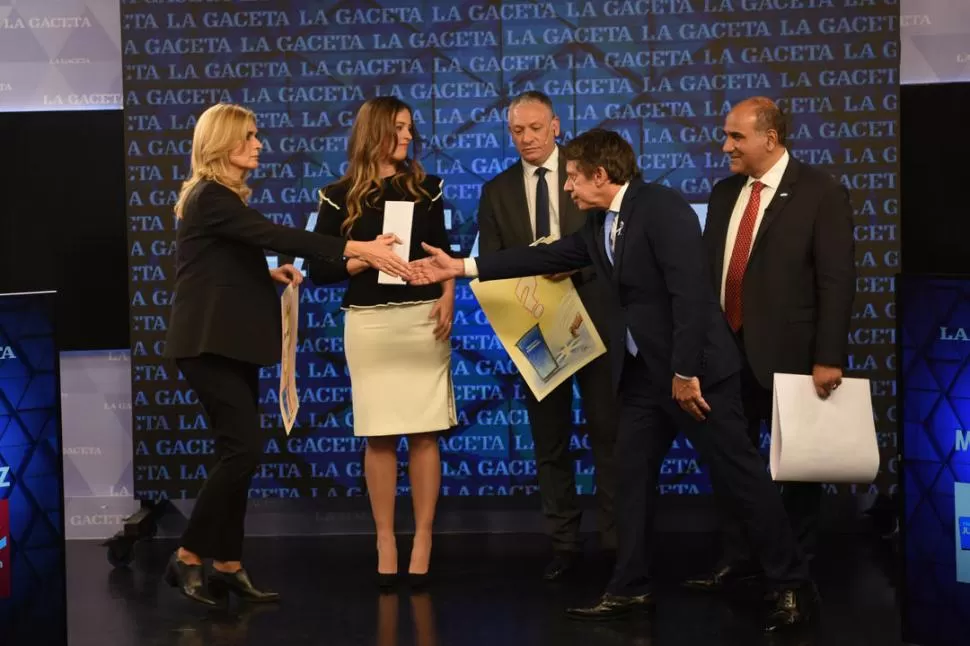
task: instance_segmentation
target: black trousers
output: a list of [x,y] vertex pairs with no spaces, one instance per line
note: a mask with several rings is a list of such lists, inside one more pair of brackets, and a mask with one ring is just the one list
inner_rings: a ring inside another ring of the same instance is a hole
[[[582,512],[577,498],[574,457],[568,449],[574,427],[572,407],[573,397],[572,380],[568,380],[541,401],[537,401],[527,389],[526,407],[529,414],[536,458],[540,498],[547,531],[555,551],[577,551],[581,549],[580,530]],[[615,542],[614,513],[615,482],[614,447],[617,426],[616,399],[612,387],[608,355],[604,354],[589,363],[576,374],[594,464],[598,526],[603,546],[612,548]]]
[[[813,558],[817,549],[819,520],[823,491],[821,483],[788,482],[782,485],[782,500],[794,534],[801,550],[809,560]],[[759,383],[746,360],[741,376],[743,405],[748,424],[748,436],[753,445],[761,452],[762,444],[761,422],[767,420],[769,424],[772,416],[772,392]],[[737,520],[725,514],[721,517],[723,549],[718,567],[751,565],[751,555],[747,537]],[[744,354],[743,334],[739,334],[738,342]]]
[[210,431],[215,435],[215,465],[209,470],[208,477],[200,491],[181,542],[182,547],[202,557],[225,561],[241,561],[245,519],[249,485],[263,454],[258,409],[258,384],[259,366],[216,355],[204,354],[197,357],[176,360],[177,365],[198,396],[207,418]]
[[693,420],[669,395],[660,396],[657,388],[651,389],[647,370],[643,361],[627,354],[620,389],[620,420],[615,452],[618,477],[616,505],[617,539],[617,563],[606,592],[622,595],[643,594],[651,590],[650,558],[660,467],[679,430],[684,433],[707,468],[715,492],[740,521],[770,584],[776,587],[797,587],[808,580],[807,565],[794,540],[779,494],[764,467],[764,463],[747,436],[747,423],[742,409],[739,374],[703,389],[703,396],[712,409],[704,421]]

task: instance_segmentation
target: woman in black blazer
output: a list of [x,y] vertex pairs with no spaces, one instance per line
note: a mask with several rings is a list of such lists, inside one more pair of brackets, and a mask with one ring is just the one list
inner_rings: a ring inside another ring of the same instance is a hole
[[[258,368],[280,362],[282,333],[279,300],[274,283],[301,282],[302,274],[290,264],[269,271],[263,250],[317,259],[355,258],[387,273],[407,278],[408,266],[393,253],[394,235],[367,242],[352,241],[273,224],[246,204],[251,191],[245,184],[248,173],[257,168],[260,148],[254,114],[244,107],[221,103],[204,111],[194,129],[190,177],[184,182],[175,210],[180,222],[176,236],[176,279],[165,356],[174,360],[201,402],[215,437],[216,462],[198,496],[180,547],[169,560],[165,580],[191,599],[210,606],[230,591],[253,601],[276,601],[278,594],[255,589],[240,561],[249,483],[261,459],[263,438],[258,413]],[[201,559],[214,558],[212,569],[205,578]]]

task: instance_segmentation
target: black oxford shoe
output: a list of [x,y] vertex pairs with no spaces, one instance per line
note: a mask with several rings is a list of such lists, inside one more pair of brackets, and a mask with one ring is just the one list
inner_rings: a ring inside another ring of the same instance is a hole
[[759,574],[752,568],[745,568],[737,566],[730,565],[719,568],[710,574],[704,577],[689,579],[682,583],[683,587],[708,592],[720,591],[733,584],[756,579]]
[[588,607],[566,609],[567,615],[573,619],[593,621],[609,620],[627,616],[636,611],[646,611],[654,608],[654,599],[651,593],[632,596],[624,596],[605,593],[595,605]]
[[544,570],[543,577],[545,581],[556,581],[561,579],[576,568],[581,558],[581,552],[557,552]]
[[765,623],[764,629],[765,633],[772,633],[808,624],[817,612],[819,603],[818,594],[814,584],[807,584],[799,588],[785,589],[779,590],[775,602],[774,608],[770,611]]

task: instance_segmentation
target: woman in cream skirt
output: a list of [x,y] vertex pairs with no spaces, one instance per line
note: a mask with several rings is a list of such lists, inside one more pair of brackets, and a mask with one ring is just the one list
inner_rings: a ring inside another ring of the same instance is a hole
[[[397,447],[400,436],[408,436],[409,472],[415,519],[415,534],[408,572],[413,585],[426,583],[430,560],[432,529],[440,484],[441,463],[436,434],[458,424],[451,378],[450,335],[454,309],[454,281],[438,286],[411,286],[402,281],[392,285],[378,280],[379,272],[352,258],[340,263],[310,263],[310,278],[316,285],[350,280],[342,305],[345,312],[345,350],[350,374],[355,435],[368,438],[364,459],[365,478],[376,528],[379,585],[389,588],[396,580],[398,559],[394,528],[394,506],[397,487]],[[407,157],[414,134],[411,108],[394,97],[380,97],[367,101],[359,110],[349,139],[349,166],[344,177],[322,190],[316,232],[331,235],[342,235],[354,240],[374,240],[383,233],[385,202],[413,202],[413,217],[410,235],[410,259],[425,257],[422,242],[449,249],[445,226],[441,180],[426,174],[417,159]],[[395,232],[403,239],[408,232]]]

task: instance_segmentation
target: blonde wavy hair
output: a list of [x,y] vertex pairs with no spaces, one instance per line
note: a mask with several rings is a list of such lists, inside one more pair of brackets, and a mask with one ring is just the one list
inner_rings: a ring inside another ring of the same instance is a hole
[[214,181],[225,186],[237,194],[243,202],[247,203],[252,191],[246,184],[246,177],[248,173],[244,173],[241,179],[237,179],[229,160],[229,156],[241,143],[245,142],[249,131],[255,130],[255,114],[250,110],[239,105],[222,103],[212,106],[204,111],[196,123],[193,134],[189,176],[182,184],[178,200],[174,208],[177,218],[181,219],[186,200],[191,191],[200,181],[207,180]]
[[[346,201],[347,216],[342,222],[341,233],[348,237],[355,221],[361,217],[364,205],[375,207],[382,195],[382,180],[380,176],[380,164],[386,161],[389,153],[397,144],[396,119],[398,113],[404,110],[413,115],[411,107],[397,98],[385,96],[369,99],[359,109],[354,122],[348,143],[348,169],[335,185],[346,187]],[[396,164],[396,171],[391,180],[396,189],[416,200],[431,199],[431,195],[421,186],[427,175],[417,158],[419,137],[412,124],[412,133],[415,159],[406,159]]]

